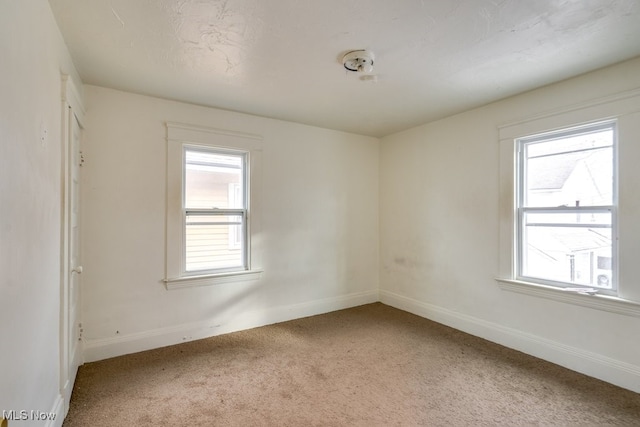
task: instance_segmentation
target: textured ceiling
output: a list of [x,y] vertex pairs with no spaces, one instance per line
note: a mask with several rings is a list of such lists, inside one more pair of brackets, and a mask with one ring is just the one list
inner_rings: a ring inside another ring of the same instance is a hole
[[[244,0],[48,0],[84,83],[368,135],[382,136],[640,55],[640,0]],[[367,48],[374,52],[376,82],[365,81],[344,69],[340,60],[345,51]]]

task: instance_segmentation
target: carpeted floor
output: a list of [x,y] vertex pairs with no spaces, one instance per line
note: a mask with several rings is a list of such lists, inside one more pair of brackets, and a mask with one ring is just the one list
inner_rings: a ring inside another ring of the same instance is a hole
[[77,378],[65,427],[136,426],[495,426],[600,426],[611,425],[640,426],[640,395],[469,335],[393,308],[377,303],[340,311],[97,362],[82,366]]

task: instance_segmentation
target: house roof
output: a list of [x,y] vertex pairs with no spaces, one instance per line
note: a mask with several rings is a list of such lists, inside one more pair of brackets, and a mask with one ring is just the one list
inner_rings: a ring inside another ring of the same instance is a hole
[[528,161],[527,185],[530,190],[537,191],[554,191],[561,190],[578,167],[584,167],[586,172],[586,186],[592,186],[595,194],[611,194],[610,186],[612,173],[611,162],[611,147],[602,147],[604,148],[587,151],[582,151],[553,156],[539,157]]
[[568,178],[572,174],[579,162],[589,156],[590,152],[577,152],[556,156],[551,156],[538,158],[529,160],[527,164],[527,187],[531,190],[559,190],[563,188]]

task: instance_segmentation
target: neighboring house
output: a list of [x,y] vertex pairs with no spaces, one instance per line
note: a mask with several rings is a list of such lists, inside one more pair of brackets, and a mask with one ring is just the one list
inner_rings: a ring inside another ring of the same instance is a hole
[[[565,280],[579,284],[609,287],[611,282],[612,258],[611,250],[612,238],[610,228],[540,227],[528,236],[529,247],[533,249],[528,252],[528,266],[533,271],[543,271],[555,278],[561,277]],[[537,206],[563,206],[579,205],[586,206],[609,205],[611,198],[611,180],[613,176],[609,148],[590,151],[580,151],[560,156],[550,156],[537,163],[531,162],[529,187],[532,194],[530,204]],[[575,223],[598,223],[596,215],[576,214]]]
[[[242,235],[241,221],[231,216],[186,216],[185,269],[189,271],[199,271],[230,267],[242,264],[242,251],[241,247]],[[233,165],[214,165],[204,156],[191,153],[191,158],[187,157],[185,174],[186,182],[186,192],[185,197],[188,207],[200,209],[223,209],[241,206],[242,184],[238,168]]]

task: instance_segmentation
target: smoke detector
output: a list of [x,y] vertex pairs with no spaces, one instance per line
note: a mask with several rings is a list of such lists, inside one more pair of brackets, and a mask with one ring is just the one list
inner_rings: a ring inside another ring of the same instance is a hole
[[370,73],[373,71],[374,57],[373,53],[367,50],[356,50],[348,52],[344,55],[342,61],[344,66],[346,70],[354,72],[365,73]]

